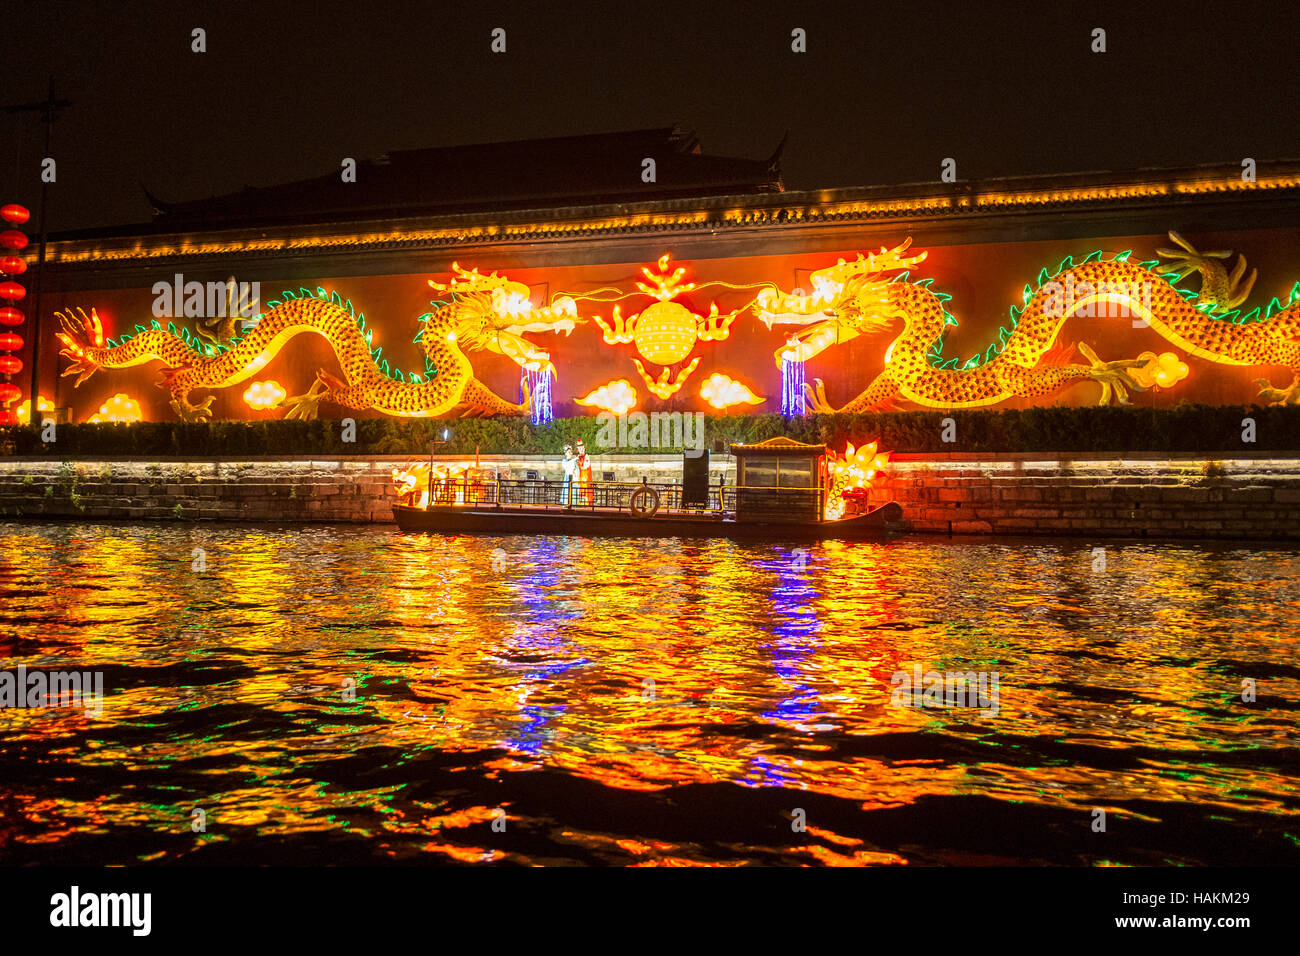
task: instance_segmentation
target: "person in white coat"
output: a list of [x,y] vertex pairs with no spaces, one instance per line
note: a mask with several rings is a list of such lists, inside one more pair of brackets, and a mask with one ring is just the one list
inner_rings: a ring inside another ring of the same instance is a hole
[[561,498],[561,503],[567,508],[571,508],[573,503],[575,483],[577,479],[580,465],[571,445],[567,444],[564,447],[564,456],[561,463],[564,475]]

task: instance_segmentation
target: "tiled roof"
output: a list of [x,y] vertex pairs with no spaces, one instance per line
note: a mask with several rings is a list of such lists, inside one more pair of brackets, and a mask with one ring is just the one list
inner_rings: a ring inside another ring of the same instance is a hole
[[317,254],[428,250],[509,243],[635,237],[758,235],[757,230],[804,233],[825,227],[884,227],[901,235],[931,227],[959,229],[969,237],[976,227],[1019,235],[1028,223],[1049,231],[1078,216],[1095,230],[1103,216],[1124,230],[1144,218],[1150,231],[1164,231],[1183,214],[1212,215],[1222,229],[1251,228],[1263,217],[1291,221],[1300,210],[1300,161],[1261,163],[1255,181],[1243,181],[1239,169],[1231,165],[810,190],[778,193],[759,191],[728,195],[706,190],[690,195],[641,192],[626,200],[597,201],[589,197],[563,197],[524,208],[506,208],[485,203],[470,208],[437,212],[406,211],[389,215],[358,211],[329,215],[319,222],[300,218],[256,229],[231,223],[173,222],[164,216],[155,223],[52,235],[48,259],[56,265],[177,262],[313,256]]
[[[343,182],[340,168],[311,179],[265,187],[248,187],[235,193],[187,202],[166,202],[150,195],[157,223],[189,227],[266,224],[476,211],[687,196],[781,192],[780,147],[768,159],[754,160],[705,155],[696,136],[678,126],[628,132],[449,147],[392,151],[377,160],[358,161],[354,182]],[[650,158],[656,163],[653,182],[643,181],[643,162]]]

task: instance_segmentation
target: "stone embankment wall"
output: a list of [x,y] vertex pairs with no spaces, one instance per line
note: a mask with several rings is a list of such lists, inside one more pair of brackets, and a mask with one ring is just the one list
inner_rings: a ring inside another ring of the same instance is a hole
[[[1200,456],[1054,456],[1019,454],[955,454],[947,456],[897,455],[869,497],[873,505],[897,499],[913,531],[970,534],[1300,540],[1300,459],[1260,456],[1213,460]],[[383,457],[226,461],[169,460],[125,461],[8,459],[0,464],[0,519],[55,517],[107,519],[228,520],[261,523],[302,522],[389,523],[395,494],[391,473],[411,458]],[[680,480],[680,457],[601,456],[593,460],[596,480],[670,482]],[[553,458],[483,455],[482,466],[503,469],[511,478],[560,478],[559,465]],[[734,482],[734,461],[728,456],[713,456],[711,480]]]
[[[183,459],[51,461],[47,459],[11,459],[0,461],[0,519],[54,517],[109,519],[222,520],[255,522],[391,523],[391,506],[396,499],[392,471],[413,460],[410,456],[377,456],[364,458],[343,458],[225,461]],[[594,458],[594,478],[640,483],[643,477],[652,482],[680,481],[681,458]],[[502,469],[504,476],[519,479],[535,476],[559,481],[563,474],[555,457],[482,456],[482,467]],[[729,478],[735,473],[729,463],[713,469],[713,481]]]
[[897,456],[868,499],[874,504],[898,500],[913,530],[959,534],[1066,535],[1180,538],[1300,539],[1300,458],[1243,458],[1091,456],[1067,459],[1024,454],[989,455],[951,455],[941,460],[934,456]]

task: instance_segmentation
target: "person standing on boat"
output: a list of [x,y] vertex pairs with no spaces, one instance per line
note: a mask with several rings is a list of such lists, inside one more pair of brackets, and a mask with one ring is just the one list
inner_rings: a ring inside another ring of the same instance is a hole
[[574,454],[573,447],[565,443],[564,450],[564,456],[561,463],[564,474],[561,497],[561,503],[567,508],[572,508],[575,480],[578,475],[579,460]]
[[586,451],[583,439],[579,438],[576,442],[576,453],[578,464],[578,496],[586,504],[592,504],[592,491],[593,475],[590,457]]

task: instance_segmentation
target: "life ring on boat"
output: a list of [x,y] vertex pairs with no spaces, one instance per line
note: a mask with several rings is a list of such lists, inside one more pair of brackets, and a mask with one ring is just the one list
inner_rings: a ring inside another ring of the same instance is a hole
[[656,514],[660,505],[660,497],[656,489],[648,486],[641,486],[632,492],[629,501],[629,510],[633,517],[651,518]]

